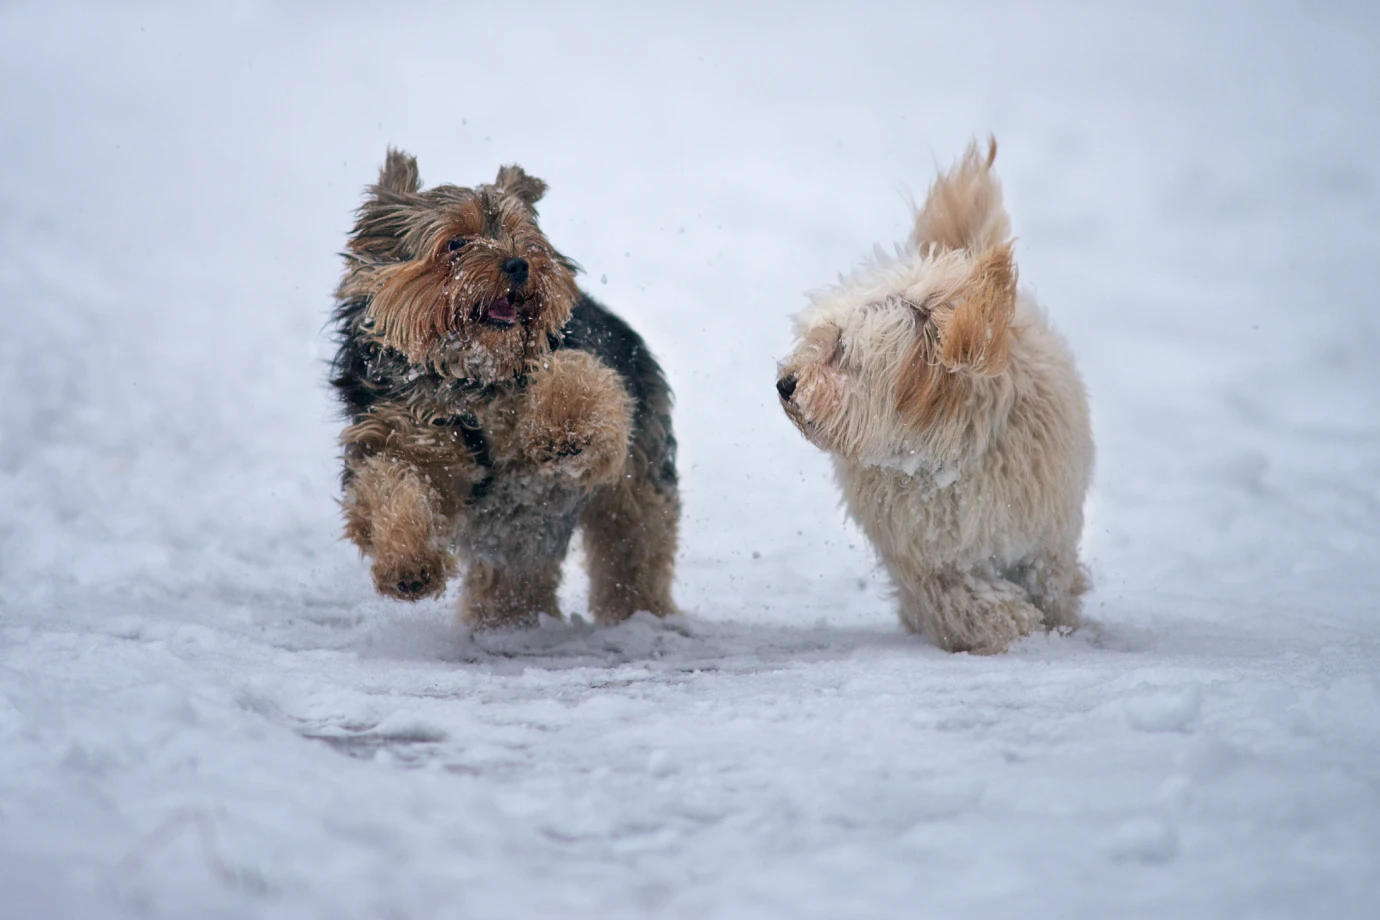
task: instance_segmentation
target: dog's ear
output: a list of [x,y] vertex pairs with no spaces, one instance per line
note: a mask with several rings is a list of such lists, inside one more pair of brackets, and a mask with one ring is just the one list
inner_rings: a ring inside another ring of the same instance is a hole
[[978,258],[968,281],[954,299],[953,309],[936,311],[933,316],[939,335],[938,361],[951,371],[962,371],[983,376],[996,376],[1005,371],[1010,361],[1009,333],[1016,306],[1017,270],[1012,257],[1012,245],[1010,241],[991,248]]
[[529,175],[518,165],[508,165],[500,168],[494,184],[505,193],[516,197],[531,207],[542,198],[547,189],[547,185],[543,180]]
[[420,212],[422,205],[417,195],[421,187],[416,158],[406,152],[389,147],[377,183],[367,189],[365,201],[356,213],[356,221],[347,246],[352,252],[377,257],[395,259],[403,256],[403,238]]
[[387,151],[384,165],[380,171],[376,192],[390,192],[398,194],[414,194],[421,189],[421,181],[416,158],[404,151],[390,147]]

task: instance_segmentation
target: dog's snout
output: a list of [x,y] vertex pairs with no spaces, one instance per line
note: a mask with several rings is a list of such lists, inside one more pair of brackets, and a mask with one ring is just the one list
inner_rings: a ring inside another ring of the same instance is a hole
[[777,379],[776,388],[780,396],[784,400],[790,400],[796,389],[797,383],[797,377],[793,374],[789,374]]
[[501,267],[503,272],[508,275],[514,284],[519,285],[524,284],[527,280],[529,272],[529,267],[528,263],[525,259],[513,257],[506,260]]

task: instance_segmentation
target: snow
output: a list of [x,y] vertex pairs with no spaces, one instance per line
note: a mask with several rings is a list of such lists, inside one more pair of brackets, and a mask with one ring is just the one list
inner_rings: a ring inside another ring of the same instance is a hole
[[[0,317],[0,913],[4,917],[1201,917],[1374,917],[1380,904],[1380,326],[1373,287],[1380,246],[1378,13],[1359,4],[953,4],[897,9],[695,5],[684,10],[444,5],[423,8],[20,4],[0,8]],[[654,343],[677,390],[686,514],[677,590],[686,618],[592,628],[575,571],[562,594],[572,617],[524,635],[466,635],[452,628],[449,597],[408,607],[373,596],[366,567],[339,537],[334,407],[322,384],[330,348],[323,331],[349,214],[391,142],[418,154],[427,181],[484,182],[509,161],[550,182],[542,222],[557,246],[589,269],[584,281]],[[1075,347],[1091,392],[1100,457],[1086,540],[1096,624],[1070,637],[1034,637],[1003,657],[948,656],[901,632],[870,550],[840,514],[827,458],[802,440],[777,408],[772,377],[805,294],[905,234],[906,203],[968,139],[995,132],[1023,277]]]

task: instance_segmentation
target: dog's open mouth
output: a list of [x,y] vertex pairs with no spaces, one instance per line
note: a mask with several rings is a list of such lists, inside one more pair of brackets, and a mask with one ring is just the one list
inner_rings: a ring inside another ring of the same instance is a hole
[[482,315],[482,320],[488,324],[498,326],[512,326],[519,320],[518,308],[522,302],[522,298],[514,294],[507,294],[496,299],[486,306]]

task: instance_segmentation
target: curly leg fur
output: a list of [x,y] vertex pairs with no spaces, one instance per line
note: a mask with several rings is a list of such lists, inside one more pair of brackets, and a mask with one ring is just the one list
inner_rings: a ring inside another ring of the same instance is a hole
[[671,595],[679,515],[679,500],[674,494],[659,490],[647,479],[630,477],[598,491],[580,519],[590,578],[590,608],[599,624],[619,623],[641,609],[661,617],[678,612]]
[[475,629],[530,628],[538,626],[539,614],[544,613],[557,618],[561,617],[556,594],[560,578],[560,559],[536,571],[516,573],[481,562],[472,563],[467,568],[464,579],[464,590],[459,613],[462,622]]
[[383,594],[403,600],[415,600],[444,591],[446,580],[456,572],[454,558],[445,550],[449,524],[439,512],[440,499],[413,465],[383,453],[364,458],[355,464],[343,504],[346,517],[345,535],[365,553],[373,556],[372,574],[376,589]]
[[916,575],[900,581],[900,617],[905,628],[922,634],[935,645],[947,651],[992,654],[1003,652],[1011,643],[1041,627],[1042,613],[1026,599],[1024,590],[1001,578],[986,578],[974,573],[946,568]]
[[1025,568],[1019,582],[1032,602],[1043,614],[1045,629],[1065,631],[1075,631],[1081,624],[1081,597],[1088,589],[1087,572],[1078,561],[1076,547],[1039,553]]
[[633,403],[616,373],[585,352],[563,351],[552,354],[543,370],[533,376],[527,391],[527,401],[516,431],[524,456],[547,472],[571,477],[583,486],[593,486],[615,480],[624,472],[632,426]]

